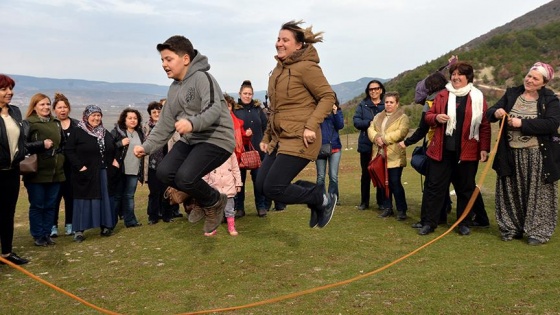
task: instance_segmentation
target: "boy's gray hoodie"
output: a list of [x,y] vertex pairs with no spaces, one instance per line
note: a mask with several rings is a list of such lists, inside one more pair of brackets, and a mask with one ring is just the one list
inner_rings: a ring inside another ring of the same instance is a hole
[[181,118],[188,119],[192,124],[193,128],[192,132],[182,136],[180,140],[191,145],[204,142],[210,143],[220,147],[232,153],[235,146],[233,123],[221,89],[215,79],[207,72],[210,68],[207,57],[195,50],[196,54],[191,63],[184,79],[180,81],[175,80],[170,86],[167,97],[167,101],[163,107],[158,122],[142,145],[147,155],[166,144],[175,131],[175,122]]

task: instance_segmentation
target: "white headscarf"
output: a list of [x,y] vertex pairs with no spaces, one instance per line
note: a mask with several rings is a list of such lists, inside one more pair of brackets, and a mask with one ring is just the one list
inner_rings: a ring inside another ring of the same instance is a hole
[[454,88],[450,82],[446,84],[446,88],[449,92],[447,107],[447,114],[450,118],[447,122],[446,131],[446,135],[452,135],[454,130],[456,129],[456,105],[457,107],[456,98],[457,96],[461,97],[470,94],[471,99],[472,114],[470,128],[469,139],[479,140],[479,127],[482,121],[483,109],[483,95],[481,91],[469,83],[464,87],[457,89]]

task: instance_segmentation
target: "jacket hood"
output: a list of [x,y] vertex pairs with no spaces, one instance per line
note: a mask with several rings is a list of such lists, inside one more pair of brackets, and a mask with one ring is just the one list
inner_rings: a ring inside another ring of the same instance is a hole
[[207,71],[211,68],[208,62],[208,58],[200,53],[199,52],[198,50],[195,50],[196,55],[195,56],[191,62],[189,66],[189,68],[185,76],[182,80],[183,81],[187,80],[187,79],[195,73],[199,71]]
[[309,61],[319,63],[320,61],[317,50],[315,49],[313,45],[309,44],[306,47],[296,51],[289,56],[283,61],[276,56],[274,57],[278,62],[283,64],[288,65],[301,61]]

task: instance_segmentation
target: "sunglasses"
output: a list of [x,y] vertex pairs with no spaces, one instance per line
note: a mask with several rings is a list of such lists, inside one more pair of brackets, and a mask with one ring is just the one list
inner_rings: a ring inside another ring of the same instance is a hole
[[371,92],[372,91],[377,91],[381,90],[381,87],[372,87],[374,88],[370,88],[367,90]]

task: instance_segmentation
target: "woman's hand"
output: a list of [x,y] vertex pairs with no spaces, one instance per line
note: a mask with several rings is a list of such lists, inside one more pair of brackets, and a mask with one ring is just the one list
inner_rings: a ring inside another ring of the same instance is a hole
[[313,131],[306,128],[304,130],[303,136],[304,144],[306,148],[312,143],[316,140],[316,133]]
[[84,166],[79,170],[79,172],[83,172],[87,170],[87,168],[88,167]]
[[486,162],[488,159],[488,152],[486,151],[481,151],[480,154],[480,159],[482,162]]
[[180,118],[175,124],[175,130],[181,135],[188,134],[186,133],[191,133],[193,128],[192,124],[188,119]]
[[245,132],[246,136],[249,137],[253,135],[253,133],[251,129],[249,127]]
[[508,125],[512,127],[519,128],[522,126],[522,119],[518,118],[510,118],[512,117],[508,118]]
[[130,144],[130,140],[127,136],[127,138],[123,138],[121,142],[122,142],[122,146],[128,146]]
[[500,108],[495,111],[494,115],[496,119],[502,119],[507,114],[504,109]]
[[376,145],[380,147],[381,147],[385,144],[382,138],[383,137],[376,137],[375,140]]
[[53,141],[50,139],[45,139],[44,142],[44,146],[46,150],[47,148],[47,150],[53,147]]
[[115,158],[112,163],[113,166],[117,168],[121,167],[120,166],[117,160]]
[[398,144],[402,149],[406,149],[406,145],[405,145],[404,141],[399,142]]
[[436,117],[436,121],[441,124],[445,124],[449,119],[449,116],[445,114],[438,114]]
[[261,150],[261,151],[266,153],[268,150],[268,143],[261,142],[260,141],[259,146]]

